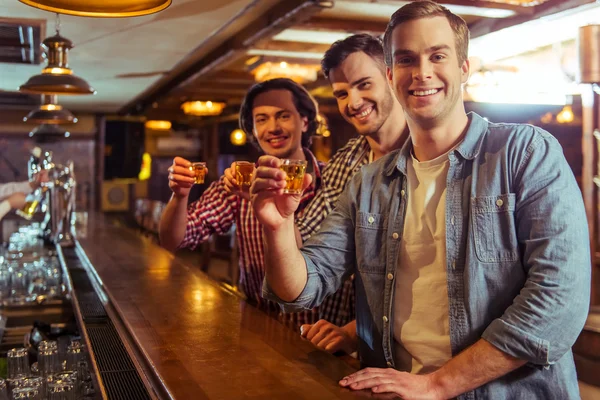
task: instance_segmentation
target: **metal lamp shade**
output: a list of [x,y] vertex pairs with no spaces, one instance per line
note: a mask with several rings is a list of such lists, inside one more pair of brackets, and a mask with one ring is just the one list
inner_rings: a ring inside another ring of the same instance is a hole
[[95,94],[96,92],[85,80],[74,75],[72,70],[68,67],[68,54],[73,45],[70,40],[61,36],[58,32],[56,35],[47,38],[43,41],[42,46],[47,56],[47,66],[43,69],[41,74],[33,76],[24,84],[18,89],[23,92],[38,94],[75,95],[86,95]]
[[29,133],[29,137],[34,137],[37,142],[47,142],[70,137],[70,132],[66,131],[55,124],[43,124],[36,127]]
[[88,17],[104,17],[108,18],[121,17],[132,17],[146,15],[162,11],[172,4],[172,0],[18,0],[27,5],[37,8],[55,13]]
[[61,74],[44,73],[30,77],[27,82],[19,87],[19,91],[28,93],[41,94],[48,93],[60,95],[87,95],[94,94],[97,92],[83,79],[71,74]]
[[68,110],[64,109],[58,105],[54,107],[48,108],[48,105],[43,105],[38,108],[30,112],[23,120],[25,122],[31,122],[41,124],[60,124],[77,123],[77,118]]

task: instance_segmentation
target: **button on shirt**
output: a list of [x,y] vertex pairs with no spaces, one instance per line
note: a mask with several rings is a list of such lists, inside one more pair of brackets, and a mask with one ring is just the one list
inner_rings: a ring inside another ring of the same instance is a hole
[[[581,194],[571,170],[556,139],[542,129],[528,125],[490,123],[474,113],[469,113],[469,125],[463,141],[449,155],[446,200],[446,262],[454,267],[447,270],[450,338],[453,357],[482,338],[508,354],[528,362],[524,367],[460,396],[461,399],[579,399],[579,392],[571,348],[583,327],[589,310],[591,265],[587,222]],[[385,368],[391,363],[396,368],[393,349],[393,324],[383,322],[383,316],[391,320],[395,295],[395,282],[385,277],[397,270],[400,241],[393,238],[392,232],[403,232],[406,208],[405,196],[398,195],[406,188],[407,165],[412,145],[409,141],[403,148],[365,167],[352,180],[338,202],[336,210],[327,217],[320,230],[307,241],[301,251],[306,262],[308,277],[305,288],[293,303],[283,303],[285,308],[313,307],[338,288],[346,276],[355,272],[357,328],[362,366]],[[277,299],[266,284],[265,293],[270,299]],[[451,216],[456,217],[454,226],[447,220]]]

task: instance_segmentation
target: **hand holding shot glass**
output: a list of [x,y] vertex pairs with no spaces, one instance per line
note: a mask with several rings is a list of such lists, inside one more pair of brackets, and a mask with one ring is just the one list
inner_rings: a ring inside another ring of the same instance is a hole
[[192,162],[189,168],[194,174],[194,183],[197,184],[203,184],[205,179],[206,171],[207,173],[206,163],[204,162]]
[[171,166],[169,167],[168,172],[169,186],[176,196],[187,196],[191,188],[194,184],[203,184],[207,173],[206,162],[191,162],[181,157],[175,157]]
[[280,169],[286,173],[286,184],[283,193],[290,194],[302,194],[303,190],[303,185],[304,177],[307,165],[307,161],[303,160],[282,159],[281,162]]

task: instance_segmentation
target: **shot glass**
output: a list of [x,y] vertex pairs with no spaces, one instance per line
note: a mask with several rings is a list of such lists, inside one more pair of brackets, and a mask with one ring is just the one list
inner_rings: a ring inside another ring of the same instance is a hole
[[283,159],[280,168],[282,170],[286,173],[286,185],[282,193],[293,194],[302,194],[302,185],[307,165],[307,161],[301,160]]
[[247,161],[236,161],[236,169],[235,167],[236,175],[236,179],[238,183],[243,190],[248,190],[251,184],[252,178],[254,172],[255,164]]
[[204,183],[206,171],[206,163],[204,162],[194,162],[190,165],[189,169],[194,172],[195,178],[194,184],[200,184]]

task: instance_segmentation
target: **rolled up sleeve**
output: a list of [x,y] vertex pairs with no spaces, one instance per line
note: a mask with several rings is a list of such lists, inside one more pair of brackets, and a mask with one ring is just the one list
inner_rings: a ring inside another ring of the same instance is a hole
[[587,220],[580,190],[558,143],[548,132],[538,131],[533,137],[518,171],[515,190],[517,197],[516,213],[517,233],[522,252],[522,262],[527,275],[526,283],[511,305],[500,318],[493,321],[485,330],[482,337],[501,350],[513,356],[537,365],[547,367],[556,362],[572,347],[583,327],[588,314],[591,284],[591,263]]
[[320,305],[327,296],[336,292],[345,280],[353,273],[356,262],[354,227],[354,207],[356,196],[356,190],[350,185],[341,196],[335,209],[324,221],[320,230],[316,233],[303,245],[301,252],[307,266],[307,282],[301,294],[292,302],[284,302],[273,293],[265,279],[263,285],[263,297],[281,304],[282,308],[285,312],[296,311],[300,309],[311,309]]

